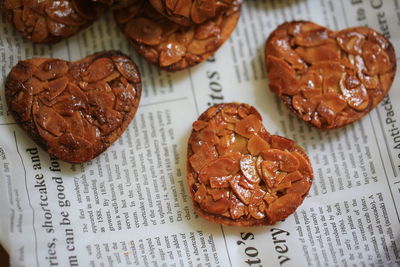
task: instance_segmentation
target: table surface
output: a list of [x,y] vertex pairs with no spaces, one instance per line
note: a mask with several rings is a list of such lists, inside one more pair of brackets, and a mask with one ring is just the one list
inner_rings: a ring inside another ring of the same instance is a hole
[[5,267],[9,266],[9,258],[8,254],[0,244],[0,265],[1,267]]

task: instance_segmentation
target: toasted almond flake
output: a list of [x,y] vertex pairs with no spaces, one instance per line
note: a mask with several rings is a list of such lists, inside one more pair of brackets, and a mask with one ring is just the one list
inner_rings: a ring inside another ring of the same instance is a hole
[[295,142],[293,140],[276,135],[272,135],[270,140],[272,149],[273,148],[275,148],[283,150],[290,150],[293,146]]
[[298,193],[302,195],[306,194],[311,186],[310,183],[303,179],[292,183],[290,187],[287,190],[288,193]]
[[279,162],[280,166],[281,171],[291,172],[297,170],[299,166],[299,163],[296,157],[291,154],[290,152],[286,152],[278,149],[270,149],[263,151],[261,154],[264,160],[274,161]]
[[232,175],[227,175],[229,176],[211,176],[210,179],[210,184],[211,188],[225,188],[229,187],[229,181],[232,177]]
[[204,166],[201,170],[199,174],[199,178],[202,183],[207,183],[210,179],[210,177],[223,177],[235,174],[238,172],[239,168],[238,164],[232,159],[228,157],[223,157],[225,158],[219,158],[210,162]]
[[253,135],[257,133],[261,128],[261,120],[255,115],[252,114],[236,123],[236,125],[235,132],[244,137],[249,138]]
[[248,150],[253,156],[257,156],[259,155],[261,151],[267,150],[270,146],[268,142],[259,136],[258,135],[254,135],[249,139],[248,143],[248,147],[247,145]]
[[294,182],[300,180],[302,180],[304,178],[300,171],[295,171],[293,172],[292,172],[286,175],[285,176],[282,180],[281,183]]
[[302,197],[301,194],[295,193],[288,193],[290,194],[286,194],[281,197],[277,198],[275,201],[270,204],[267,210],[267,214],[271,221],[275,222],[285,217],[289,214],[293,213],[294,211],[302,201]]
[[249,213],[253,218],[257,219],[261,219],[265,217],[265,214],[258,209],[258,207],[251,204],[250,204],[248,208],[249,208]]
[[201,170],[207,163],[216,159],[218,155],[217,155],[216,151],[206,144],[204,144],[196,153],[191,156],[189,160],[191,164],[191,165],[198,174]]
[[256,170],[256,163],[254,158],[250,155],[246,154],[247,155],[242,155],[240,162],[240,167],[243,174],[247,179],[249,181],[252,183],[258,183],[260,179]]

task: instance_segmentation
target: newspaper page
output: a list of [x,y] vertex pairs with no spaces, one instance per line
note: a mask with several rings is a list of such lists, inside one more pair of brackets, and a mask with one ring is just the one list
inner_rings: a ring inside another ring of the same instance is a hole
[[[129,43],[118,30],[111,14],[107,14],[87,29],[71,38],[53,46],[34,45],[23,40],[4,20],[0,22],[0,201],[1,243],[9,250],[12,266],[304,266],[400,266],[400,104],[399,81],[398,75],[388,96],[372,111],[362,119],[342,129],[322,132],[310,127],[290,113],[269,90],[265,72],[263,46],[270,32],[283,21],[309,20],[336,30],[359,25],[369,25],[391,40],[400,56],[400,0],[312,0],[308,1],[258,0],[245,0],[243,6],[241,19],[230,40],[209,60],[189,70],[169,73],[150,65],[136,55]],[[292,138],[307,150],[314,170],[315,179],[309,195],[293,215],[273,226],[248,228],[224,227],[207,221],[195,215],[186,183],[185,170],[187,141],[193,120],[210,105],[231,101],[245,102],[255,106],[263,116],[266,128],[272,133]],[[120,50],[130,55],[137,63],[142,74],[144,90],[137,115],[121,138],[104,153],[86,164],[69,164],[53,158],[31,141],[10,116],[4,98],[4,81],[8,71],[20,60],[38,56],[76,60],[94,52],[111,49]]]

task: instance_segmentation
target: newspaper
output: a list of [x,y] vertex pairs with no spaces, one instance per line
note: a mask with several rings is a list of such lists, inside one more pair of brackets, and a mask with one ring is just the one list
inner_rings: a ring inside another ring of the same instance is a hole
[[[379,106],[362,119],[342,129],[322,132],[310,127],[290,113],[269,90],[264,65],[264,42],[271,31],[282,22],[293,20],[310,20],[335,30],[352,26],[367,25],[378,30],[391,40],[400,56],[400,0],[316,0],[312,1],[248,0],[243,3],[242,15],[237,28],[228,42],[209,60],[191,69],[175,73],[164,72],[149,64],[135,54],[129,43],[117,29],[112,14],[108,14],[83,32],[54,46],[34,45],[21,39],[4,19],[0,23],[0,178],[0,241],[9,252],[12,266],[320,266],[400,266],[400,112],[399,75],[395,81],[389,94]],[[211,104],[231,101],[245,102],[255,106],[263,116],[265,126],[270,132],[294,139],[307,150],[314,170],[315,178],[309,195],[293,215],[273,226],[248,228],[226,227],[211,223],[197,216],[194,211],[185,178],[186,148],[192,122]],[[104,153],[87,164],[69,164],[52,158],[27,137],[10,116],[4,98],[4,81],[8,72],[19,60],[40,56],[76,60],[94,52],[115,49],[128,53],[139,65],[143,79],[144,91],[137,115],[121,138]]]

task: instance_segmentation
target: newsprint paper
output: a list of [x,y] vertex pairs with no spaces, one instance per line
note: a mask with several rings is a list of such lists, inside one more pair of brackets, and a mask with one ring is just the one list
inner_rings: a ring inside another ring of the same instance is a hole
[[[34,45],[23,40],[3,19],[0,23],[0,204],[1,242],[10,253],[12,266],[308,266],[400,266],[400,80],[398,75],[389,94],[375,109],[362,119],[342,129],[322,132],[310,127],[289,112],[269,90],[265,72],[263,47],[268,34],[281,22],[295,20],[309,20],[336,30],[359,25],[369,25],[391,40],[400,56],[400,0],[300,0],[294,1],[272,0],[245,0],[243,6],[241,19],[230,40],[209,60],[189,70],[170,74],[150,65],[137,55],[119,31],[110,13],[79,34],[54,46]],[[264,124],[269,131],[295,140],[308,151],[314,171],[315,179],[309,195],[293,215],[274,226],[249,228],[223,227],[200,218],[194,212],[185,177],[186,148],[192,122],[211,104],[232,101],[246,102],[256,107],[264,117]],[[38,56],[76,60],[94,52],[111,49],[120,50],[130,55],[138,64],[143,77],[144,91],[137,115],[121,138],[104,153],[88,163],[72,165],[52,158],[27,137],[10,116],[4,98],[4,81],[8,72],[20,60]]]

